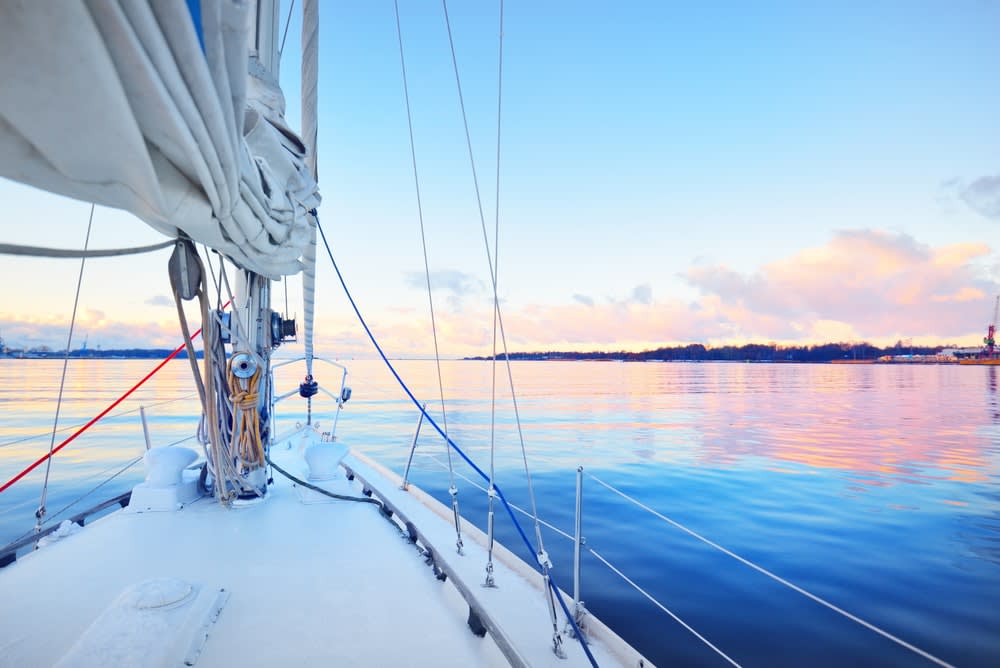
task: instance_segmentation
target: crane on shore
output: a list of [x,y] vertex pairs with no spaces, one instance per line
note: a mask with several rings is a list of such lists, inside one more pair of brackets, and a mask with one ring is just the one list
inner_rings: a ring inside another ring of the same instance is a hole
[[982,357],[987,358],[993,358],[995,353],[996,343],[995,339],[998,317],[1000,314],[1000,295],[998,295],[995,302],[992,320],[988,327],[987,335],[984,339],[984,345],[982,353]]

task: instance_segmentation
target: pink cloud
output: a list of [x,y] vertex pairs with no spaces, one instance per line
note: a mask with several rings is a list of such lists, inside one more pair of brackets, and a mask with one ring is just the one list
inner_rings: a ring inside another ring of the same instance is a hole
[[[850,230],[837,233],[827,244],[801,251],[746,273],[721,265],[693,265],[683,275],[702,295],[693,301],[663,295],[664,291],[646,283],[603,301],[581,294],[567,295],[564,303],[505,304],[503,317],[511,351],[576,350],[638,350],[696,341],[707,344],[758,342],[798,343],[864,339],[877,344],[889,344],[900,338],[929,343],[955,342],[973,346],[981,337],[1000,286],[978,268],[993,252],[986,244],[954,244],[934,247],[919,243],[911,236],[871,230]],[[77,342],[89,334],[91,347],[174,347],[181,337],[173,314],[162,308],[155,320],[132,322],[113,319],[98,311],[84,311],[79,318]],[[436,311],[441,354],[446,357],[490,354],[492,339],[492,305],[488,295],[466,295],[459,310],[441,304]],[[389,356],[425,356],[433,354],[430,320],[421,300],[408,305],[364,313]],[[351,312],[321,308],[317,328],[317,349],[341,357],[370,357],[376,354]],[[56,317],[22,318],[0,312],[0,331],[11,345],[63,347],[68,323]]]
[[[774,341],[780,343],[822,342],[865,339],[876,344],[890,344],[900,338],[929,343],[957,342],[975,346],[988,319],[993,295],[1000,292],[1000,284],[983,276],[975,263],[992,253],[986,244],[957,244],[933,247],[919,243],[908,235],[869,230],[850,230],[837,233],[826,245],[801,251],[745,274],[721,265],[694,265],[684,277],[703,294],[694,303],[675,298],[654,299],[652,287],[644,284],[624,295],[601,302],[572,294],[565,303],[509,306],[503,311],[509,346],[512,351],[648,349],[671,344],[698,342],[713,344]],[[466,304],[461,312],[438,311],[438,336],[443,356],[489,355],[492,341],[490,304],[485,299]],[[371,315],[371,324],[391,355],[431,354],[429,319],[421,309],[401,309]],[[371,355],[371,345],[362,340],[352,354]],[[353,326],[349,321],[339,322],[345,333]]]
[[869,230],[853,230],[840,232],[826,245],[804,250],[792,256],[763,266],[749,277],[720,266],[696,267],[688,271],[685,278],[707,297],[718,297],[723,311],[735,312],[747,336],[781,336],[782,332],[770,328],[762,318],[781,318],[805,334],[823,322],[829,330],[838,322],[842,331],[854,331],[859,338],[884,339],[900,336],[948,338],[965,335],[985,324],[991,295],[1000,291],[998,283],[982,275],[973,262],[991,253],[986,244],[956,244],[934,248],[921,244],[908,235]]
[[[90,348],[98,345],[106,349],[135,348],[172,348],[179,344],[181,337],[180,329],[175,317],[157,321],[137,322],[109,319],[103,312],[84,308],[78,315],[74,333],[73,349],[79,348],[86,339]],[[29,348],[45,345],[57,350],[65,348],[69,325],[68,318],[53,316],[21,316],[0,312],[0,330],[8,347]]]

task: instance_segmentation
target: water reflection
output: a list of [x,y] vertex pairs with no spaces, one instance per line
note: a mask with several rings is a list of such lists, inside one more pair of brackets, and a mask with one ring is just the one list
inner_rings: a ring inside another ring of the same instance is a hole
[[[996,367],[963,367],[525,362],[512,365],[526,444],[547,519],[562,527],[572,526],[573,470],[580,464],[738,551],[754,556],[803,585],[815,585],[852,609],[872,610],[894,628],[929,637],[970,666],[1000,657],[993,610],[1000,578],[1000,501],[995,490],[1000,471],[1000,409]],[[760,665],[802,665],[808,647],[783,657],[771,643],[753,642],[778,625],[787,628],[815,613],[810,607],[774,618],[756,612],[790,604],[690,546],[608,497],[589,491],[588,542],[610,554],[658,595],[678,604]],[[144,447],[137,406],[148,405],[154,443],[165,444],[190,435],[199,416],[188,367],[181,361],[172,363],[103,422],[62,452],[53,464],[49,508],[60,508],[141,453]],[[405,462],[417,415],[380,362],[348,362],[354,394],[340,419],[338,433],[343,443],[368,452],[399,471]],[[59,362],[0,360],[0,478],[5,479],[48,449]],[[491,365],[456,361],[442,364],[451,435],[477,463],[489,460]],[[62,424],[80,423],[99,411],[153,365],[146,361],[73,362]],[[501,391],[496,435],[500,481],[513,501],[527,505],[510,395]],[[0,541],[22,525],[29,528],[42,477],[38,471],[0,497]],[[415,463],[417,483],[447,497],[442,444],[425,423]],[[436,414],[437,387],[433,361],[402,361],[397,364],[416,394]],[[590,570],[587,583],[601,582],[586,599],[605,620],[635,609],[621,604],[605,570]],[[821,627],[845,653],[833,654],[813,665],[845,665],[857,659],[858,638],[834,629],[820,616],[803,626],[803,635]],[[663,629],[644,618],[624,620],[621,629],[647,629],[649,647],[663,649]],[[305,418],[302,403],[292,398],[278,409],[278,432]],[[127,489],[143,476],[138,465],[100,491],[103,498]],[[478,517],[484,505],[471,486],[461,482],[464,509]],[[292,388],[301,380],[301,369],[285,368],[278,373],[279,388]],[[683,655],[687,643],[681,637],[662,655],[666,664]],[[871,662],[890,665],[894,659],[864,645]]]
[[991,410],[991,416],[994,423],[1000,422],[1000,405],[997,398],[997,371],[996,367],[991,365],[986,367],[987,373],[987,391],[988,403]]

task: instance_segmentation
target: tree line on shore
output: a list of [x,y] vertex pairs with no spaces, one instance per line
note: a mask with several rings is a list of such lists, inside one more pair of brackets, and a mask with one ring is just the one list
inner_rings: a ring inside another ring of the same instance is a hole
[[[888,355],[933,355],[950,346],[916,346],[897,341],[893,346],[881,347],[864,342],[842,342],[807,345],[779,345],[774,343],[762,344],[727,345],[711,347],[696,343],[676,346],[669,346],[638,352],[621,351],[601,352],[548,351],[544,352],[514,352],[509,355],[510,360],[608,360],[637,361],[708,361],[773,362],[827,362],[846,359],[869,360]],[[465,358],[472,360],[490,360],[490,356]],[[504,360],[504,354],[497,354],[497,359]]]

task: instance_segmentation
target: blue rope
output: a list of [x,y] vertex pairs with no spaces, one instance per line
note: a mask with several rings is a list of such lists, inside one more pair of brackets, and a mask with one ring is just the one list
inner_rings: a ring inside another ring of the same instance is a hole
[[[490,478],[458,447],[427,412],[408,387],[387,357],[362,315],[350,292],[334,258],[331,249],[319,220],[318,214],[314,209],[311,213],[315,220],[329,258],[344,291],[359,321],[379,355],[402,389],[425,418],[467,464],[487,482]],[[598,668],[598,664],[592,654],[552,577],[550,571],[549,576],[549,585],[558,600],[563,611],[592,666]],[[528,550],[537,557],[537,552],[521,526],[500,487],[494,483],[493,487]]]

